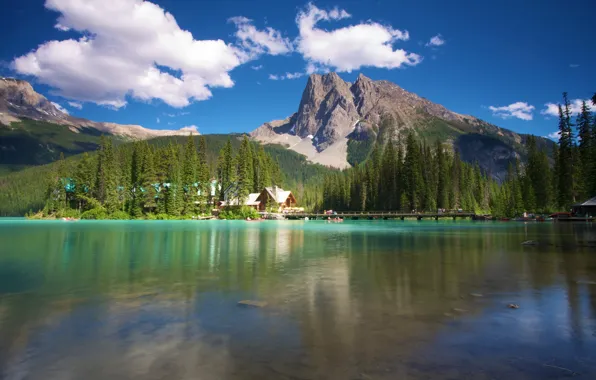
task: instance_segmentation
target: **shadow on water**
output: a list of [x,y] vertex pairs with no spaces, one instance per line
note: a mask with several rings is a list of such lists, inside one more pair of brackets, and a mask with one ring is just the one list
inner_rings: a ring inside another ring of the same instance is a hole
[[[594,225],[439,222],[355,222],[336,224],[317,222],[83,222],[79,223],[0,221],[0,378],[15,379],[109,378],[114,379],[257,379],[268,378],[293,379],[506,379],[595,378],[596,372],[596,253],[579,242],[596,241]],[[267,302],[264,308],[238,307],[237,302],[246,299]],[[521,245],[528,239],[548,243],[535,246]],[[508,309],[508,304],[518,304],[520,309]]]

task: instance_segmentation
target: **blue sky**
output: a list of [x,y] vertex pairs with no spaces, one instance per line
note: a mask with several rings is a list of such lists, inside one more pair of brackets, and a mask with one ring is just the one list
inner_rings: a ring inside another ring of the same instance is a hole
[[562,91],[568,91],[571,99],[588,99],[596,89],[596,48],[593,25],[596,3],[590,0],[493,1],[387,0],[365,1],[277,1],[153,0],[20,0],[3,4],[2,42],[0,75],[29,79],[38,91],[67,109],[71,114],[93,120],[142,125],[153,129],[176,129],[193,125],[202,133],[250,132],[264,122],[285,117],[296,111],[310,72],[337,71],[344,80],[353,81],[360,72],[374,79],[385,79],[457,112],[473,115],[518,132],[546,135],[557,129],[557,120],[544,114],[548,104],[560,101]]

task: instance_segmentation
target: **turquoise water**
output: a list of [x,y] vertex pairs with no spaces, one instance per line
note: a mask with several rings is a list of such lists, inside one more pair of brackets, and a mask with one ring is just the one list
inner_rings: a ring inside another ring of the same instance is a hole
[[[362,221],[331,224],[320,221],[252,222],[201,221],[177,222],[84,222],[0,220],[0,379],[507,379],[596,379],[596,251],[590,244],[596,241],[596,226],[588,224]],[[239,307],[241,299],[267,303],[264,307]],[[537,240],[540,246],[522,246],[526,240]]]

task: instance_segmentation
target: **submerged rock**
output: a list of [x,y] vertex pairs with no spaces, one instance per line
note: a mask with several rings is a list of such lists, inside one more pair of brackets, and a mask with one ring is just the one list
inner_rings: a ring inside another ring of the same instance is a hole
[[508,308],[513,309],[519,309],[519,305],[515,304],[508,304]]
[[529,241],[524,241],[522,244],[522,245],[531,246],[539,245],[540,243],[538,241],[532,240],[527,240]]
[[241,306],[253,307],[257,307],[261,308],[267,306],[267,303],[263,301],[249,300],[243,300],[238,302],[238,305]]

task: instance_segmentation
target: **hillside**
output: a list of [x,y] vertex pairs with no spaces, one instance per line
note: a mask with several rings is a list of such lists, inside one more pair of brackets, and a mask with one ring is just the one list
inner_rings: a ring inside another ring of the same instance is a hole
[[[0,216],[20,216],[31,210],[35,211],[44,206],[47,182],[50,172],[56,169],[58,163],[54,162],[49,164],[28,168],[20,171],[0,176]],[[312,185],[321,180],[324,175],[330,172],[330,169],[309,163],[304,156],[278,145],[267,145],[264,150],[277,161],[284,175],[284,185],[298,193],[305,185]],[[237,151],[240,146],[240,135],[205,135],[207,151],[207,161],[214,176],[219,152],[230,137],[233,148]],[[150,145],[164,146],[171,142],[183,145],[188,137],[174,137],[161,137],[148,140]],[[78,154],[65,159],[65,164],[69,171],[78,163],[82,156]],[[198,140],[199,136],[194,137]]]
[[100,135],[112,136],[116,141],[127,141],[153,138],[163,136],[189,135],[189,133],[198,134],[195,129],[184,128],[180,130],[155,130],[136,125],[123,125],[106,122],[97,122],[72,116],[58,109],[55,105],[42,95],[36,92],[29,82],[10,78],[0,78],[0,172],[19,170],[28,166],[44,164],[56,160],[62,152],[66,157],[86,151],[96,150]]
[[[266,143],[281,144],[304,155],[312,162],[343,169],[364,161],[376,143],[383,145],[389,140],[403,142],[410,132],[430,144],[439,141],[460,152],[463,160],[471,163],[478,162],[483,170],[499,180],[504,179],[509,163],[516,158],[525,159],[524,141],[528,137],[491,124],[472,116],[458,114],[387,81],[374,81],[361,74],[354,84],[343,81],[335,72],[323,75],[312,74],[309,78],[297,112],[285,119],[265,123],[250,134],[253,139]],[[545,139],[538,139],[540,145],[553,144]]]

